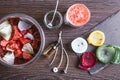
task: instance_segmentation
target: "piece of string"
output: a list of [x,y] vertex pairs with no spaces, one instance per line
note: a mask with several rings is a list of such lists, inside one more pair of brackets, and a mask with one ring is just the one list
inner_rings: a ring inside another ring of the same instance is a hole
[[68,54],[65,49],[64,47],[63,49],[66,55],[67,60],[66,58],[67,61],[66,66],[64,71],[67,72],[69,64],[69,58]]
[[[63,45],[63,42],[61,37],[62,33],[62,31],[60,31],[59,36],[58,43],[60,43],[62,51],[61,56],[61,58],[58,66],[57,67],[57,68],[61,68],[60,67],[63,61],[63,53],[65,53],[66,57],[66,61],[67,59],[66,63],[67,61],[66,66],[66,68],[65,66],[64,72],[67,72],[69,64],[69,58],[68,54],[65,49]],[[55,54],[52,61],[51,62],[49,66],[51,66],[55,60],[56,57],[58,52],[58,48],[57,46]]]
[[[49,66],[51,66],[55,60],[58,52],[58,48],[57,46],[55,54]],[[60,44],[61,40],[62,31],[60,31],[58,40],[58,44]]]
[[55,60],[58,52],[58,48],[57,46],[55,53],[55,54],[49,66],[51,66]]
[[60,31],[60,36],[59,34],[60,39],[59,37],[60,41],[61,49],[62,49],[61,54],[61,58],[58,66],[57,67],[57,68],[61,68],[60,67],[63,61],[63,45],[61,35],[62,35],[62,31]]
[[57,0],[56,5],[54,12],[52,19],[48,25],[50,26],[54,26],[52,24],[54,20],[56,12],[57,12],[58,4],[59,4],[59,0]]
[[66,61],[67,59],[66,64],[66,66],[64,71],[67,72],[67,71],[69,64],[69,58],[68,54],[63,45],[63,42],[61,37],[61,43],[63,47],[62,48],[62,49],[64,52],[66,56]]

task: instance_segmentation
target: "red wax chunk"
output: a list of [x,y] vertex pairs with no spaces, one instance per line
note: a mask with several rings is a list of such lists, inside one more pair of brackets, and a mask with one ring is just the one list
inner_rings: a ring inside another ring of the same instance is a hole
[[22,37],[22,35],[18,29],[18,27],[17,26],[13,26],[14,32],[12,40],[17,40]]
[[23,45],[27,43],[31,43],[32,41],[32,40],[25,38],[21,38],[19,39],[20,41]]
[[9,42],[10,41],[5,40],[4,38],[1,42],[0,40],[0,45],[5,47]]
[[27,60],[28,60],[32,59],[32,55],[28,53],[24,52],[23,53],[23,58]]
[[80,59],[80,62],[79,66],[81,69],[88,70],[92,67],[97,63],[97,59],[94,53],[92,52],[87,52],[83,53]]

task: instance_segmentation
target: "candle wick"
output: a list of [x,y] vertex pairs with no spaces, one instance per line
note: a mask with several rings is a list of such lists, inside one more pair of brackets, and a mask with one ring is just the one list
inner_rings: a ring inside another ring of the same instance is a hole
[[57,10],[59,2],[59,0],[57,0],[56,6],[54,12],[52,19],[50,22],[49,24],[48,22],[48,26],[53,26],[53,24],[52,24],[54,20]]

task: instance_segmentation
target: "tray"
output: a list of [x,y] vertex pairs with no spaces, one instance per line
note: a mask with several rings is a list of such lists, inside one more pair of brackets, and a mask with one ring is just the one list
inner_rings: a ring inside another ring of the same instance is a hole
[[[98,30],[100,30],[105,33],[105,37],[106,37],[104,45],[105,44],[113,44],[119,46],[120,46],[120,11],[118,11],[118,12],[109,17],[102,22],[97,25],[85,34],[82,36],[80,36],[86,39],[91,31]],[[90,74],[94,74],[105,68],[107,66],[109,66],[100,62],[98,62],[97,65],[96,64],[93,68],[92,67],[89,71]],[[95,47],[91,45],[89,45],[88,48],[87,52],[88,51],[90,51],[95,52],[97,47]]]

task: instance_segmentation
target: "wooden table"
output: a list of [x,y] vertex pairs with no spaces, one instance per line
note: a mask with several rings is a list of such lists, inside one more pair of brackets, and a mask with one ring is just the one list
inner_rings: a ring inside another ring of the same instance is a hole
[[[73,4],[78,3],[82,3],[86,5],[87,5],[91,12],[91,19],[88,24],[86,24],[84,28],[80,29],[76,28],[78,29],[71,28],[70,26],[63,25],[61,29],[59,30],[55,30],[51,31],[46,28],[43,23],[43,17],[45,13],[53,9],[54,9],[56,1],[57,0],[0,0],[0,18],[1,18],[6,15],[12,13],[24,13],[29,15],[35,18],[41,25],[45,33],[46,41],[46,46],[50,43],[56,40],[58,36],[59,31],[62,30],[63,32],[62,39],[63,37],[64,45],[65,47],[68,53],[69,53],[70,61],[69,69],[67,74],[54,73],[49,69],[48,65],[50,61],[50,60],[45,58],[41,56],[37,61],[32,64],[28,66],[23,69],[16,69],[8,68],[2,65],[0,65],[0,80],[120,80],[120,65],[112,65],[108,67],[96,74],[91,76],[85,71],[81,70],[77,68],[79,61],[79,59],[70,48],[70,42],[75,38],[80,36],[89,30],[94,26],[102,21],[106,18],[108,17],[119,10],[120,8],[120,0],[60,0],[60,2],[58,10],[64,15],[66,12],[67,8]],[[62,67],[63,69],[65,65],[62,65]],[[59,57],[57,61],[56,59],[56,64],[59,59]],[[65,63],[65,62],[66,61],[62,62]]]

